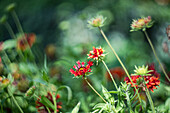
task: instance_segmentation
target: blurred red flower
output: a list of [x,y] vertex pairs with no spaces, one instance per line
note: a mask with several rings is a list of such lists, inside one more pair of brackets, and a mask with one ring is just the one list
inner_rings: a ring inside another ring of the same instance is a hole
[[17,45],[17,49],[24,51],[30,47],[33,47],[31,46],[35,43],[36,35],[34,33],[26,34],[27,33],[23,34],[26,36],[19,38],[18,37]]
[[[118,79],[120,82],[124,77],[125,75],[126,77],[126,74],[124,70],[120,67],[113,67],[115,68],[111,68],[110,71],[114,79]],[[108,81],[112,81],[112,80],[108,72],[106,72],[105,76]]]

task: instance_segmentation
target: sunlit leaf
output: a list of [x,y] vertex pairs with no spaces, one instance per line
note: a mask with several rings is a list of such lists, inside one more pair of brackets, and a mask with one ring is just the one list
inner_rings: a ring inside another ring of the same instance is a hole
[[81,103],[79,101],[78,103],[74,108],[71,113],[78,113],[80,106]]

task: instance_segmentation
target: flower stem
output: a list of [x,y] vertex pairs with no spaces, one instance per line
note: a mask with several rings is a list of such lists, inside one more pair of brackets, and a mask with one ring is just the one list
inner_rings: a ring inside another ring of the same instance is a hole
[[[141,99],[137,89],[132,80],[126,68],[122,62],[117,54],[111,45],[109,41],[103,31],[100,27],[98,27],[102,35],[106,41],[113,52],[116,57],[123,68],[128,77],[133,85],[138,96],[140,102],[141,104]],[[143,107],[142,106],[142,108],[143,108]]]
[[58,112],[57,111],[57,106],[56,101],[55,94],[53,95],[52,93],[52,96],[55,108],[54,111],[54,113]]
[[5,50],[3,50],[3,52],[5,56],[8,61],[9,64],[11,64],[11,61],[8,56]]
[[112,80],[114,85],[115,85],[117,91],[118,89],[117,85],[112,75],[105,62],[102,60],[103,63],[109,74]]
[[155,111],[153,102],[148,89],[146,86],[146,94],[148,98],[149,102],[151,106],[152,112],[155,113],[157,113]]
[[[9,23],[7,22],[4,23],[4,24],[10,35],[13,39],[16,39],[16,37]],[[24,59],[24,56],[20,50],[19,52],[19,56],[23,59]]]
[[18,30],[20,33],[24,33],[23,29],[22,28],[21,24],[17,15],[15,11],[12,11],[11,14],[13,18]]
[[10,35],[13,39],[16,39],[15,35],[11,27],[8,22],[5,22],[4,24]]
[[90,88],[91,86],[91,88],[102,100],[106,103],[108,102],[98,93],[88,81],[85,77],[85,80],[89,86]]
[[157,55],[153,45],[146,31],[144,31],[144,35],[145,34],[148,41],[150,45],[155,56],[157,61],[158,61],[159,64],[162,70],[169,82],[170,82],[170,78],[168,76],[166,72],[159,59]]
[[7,90],[9,94],[12,98],[14,102],[20,111],[22,113],[24,113],[17,102],[10,90],[8,86]]
[[24,36],[24,32],[22,28],[21,24],[17,15],[15,11],[13,10],[11,13],[12,16],[16,25],[18,30],[22,35],[23,36],[26,43],[28,47],[31,54],[33,55],[33,54],[27,40],[26,39],[25,34]]
[[151,106],[152,112],[155,113],[157,113],[155,111],[153,102],[148,89],[146,85],[146,83],[144,79],[143,77],[143,79],[145,86],[145,91],[148,98],[149,102]]

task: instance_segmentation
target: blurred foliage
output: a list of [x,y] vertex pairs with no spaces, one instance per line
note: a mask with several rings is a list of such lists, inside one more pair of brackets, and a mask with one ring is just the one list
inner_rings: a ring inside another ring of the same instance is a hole
[[[58,88],[63,85],[67,85],[71,88],[73,95],[70,104],[67,104],[68,93],[65,90],[59,91],[61,96],[60,100],[62,101],[62,111],[65,112],[79,109],[80,112],[90,112],[96,103],[102,102],[89,87],[83,84],[84,83],[83,79],[73,79],[69,71],[77,60],[83,61],[87,61],[87,53],[91,50],[93,46],[97,47],[102,46],[108,54],[105,59],[107,64],[110,69],[120,65],[97,29],[88,30],[87,25],[87,20],[92,17],[96,16],[96,14],[101,14],[105,17],[107,17],[106,24],[103,28],[112,45],[126,66],[130,73],[132,73],[135,65],[141,65],[154,62],[158,71],[163,75],[159,66],[143,33],[141,32],[129,32],[132,19],[136,19],[142,16],[151,16],[155,23],[154,23],[153,27],[147,30],[150,37],[156,48],[157,53],[168,73],[170,74],[170,49],[168,52],[164,52],[161,45],[166,42],[170,45],[166,32],[166,28],[170,23],[170,0],[99,0],[69,0],[65,1],[61,0],[31,0],[27,1],[17,0],[0,0],[0,19],[5,13],[8,17],[8,22],[11,26],[15,34],[19,33],[15,24],[11,16],[5,11],[5,7],[10,3],[15,2],[17,6],[15,10],[21,22],[24,32],[29,33],[34,33],[37,35],[36,42],[31,49],[34,55],[33,57],[29,51],[24,52],[25,59],[19,61],[20,56],[14,46],[16,46],[16,40],[12,39],[9,34],[4,25],[0,24],[0,41],[4,41],[4,47],[8,56],[13,62],[17,62],[14,67],[18,67],[15,72],[16,77],[23,76],[23,78],[15,80],[22,85],[15,86],[11,86],[13,91],[14,95],[24,111],[31,112],[36,112],[35,103],[35,98],[24,99],[22,91],[26,92],[27,89],[33,85],[37,85],[39,90],[35,93],[42,95],[49,90],[49,82],[54,88]],[[152,94],[154,102],[158,108],[159,111],[164,112],[168,110],[167,104],[170,100],[168,98],[170,95],[166,93],[169,89],[169,85],[163,76],[161,76],[161,84],[157,92]],[[112,83],[105,78],[106,71],[103,65],[100,62],[93,71],[93,75],[89,77],[91,83],[100,93],[102,89],[101,84],[105,86],[108,90],[113,89]],[[5,95],[0,95],[1,103],[3,103],[7,111],[14,110],[16,108],[10,104],[11,100],[7,98],[9,94],[5,93]],[[1,75],[7,76],[7,72],[11,69],[4,67],[0,69]],[[116,80],[117,84],[121,84],[119,80]],[[28,82],[23,83],[26,77]],[[21,88],[21,91],[17,90]],[[3,57],[5,62],[6,59]],[[80,100],[81,106],[79,103]]]

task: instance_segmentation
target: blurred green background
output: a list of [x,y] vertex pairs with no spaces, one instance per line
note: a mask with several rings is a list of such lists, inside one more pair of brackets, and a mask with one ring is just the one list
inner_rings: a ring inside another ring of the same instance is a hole
[[[81,83],[80,79],[72,79],[73,76],[69,73],[69,69],[74,65],[77,60],[86,61],[88,51],[92,50],[93,46],[97,47],[101,46],[105,49],[108,54],[105,60],[109,68],[112,68],[120,66],[119,62],[116,59],[108,46],[98,30],[99,29],[94,29],[90,30],[87,26],[87,20],[99,14],[107,17],[106,23],[103,29],[110,41],[112,45],[115,49],[120,57],[123,61],[128,69],[130,73],[132,73],[135,65],[141,65],[154,62],[158,71],[158,72],[162,73],[147,41],[143,33],[139,31],[140,32],[130,32],[130,26],[132,19],[136,19],[142,16],[151,16],[154,21],[153,27],[147,30],[148,33],[156,49],[158,55],[166,69],[167,72],[170,73],[170,55],[169,50],[165,52],[162,45],[166,42],[168,47],[170,47],[170,42],[168,39],[166,32],[166,28],[170,23],[170,0],[100,0],[27,0],[0,0],[0,17],[7,13],[4,10],[7,5],[14,2],[17,4],[16,10],[15,10],[22,24],[23,28],[26,33],[35,33],[37,36],[36,43],[33,47],[33,51],[36,55],[37,62],[41,64],[44,58],[44,54],[46,54],[48,58],[48,66],[51,68],[55,66],[60,69],[56,72],[62,75],[61,79],[52,79],[51,82],[57,84],[55,85],[65,84],[71,87],[75,95],[73,103],[77,103],[79,99],[80,101],[86,101],[82,95],[86,95],[88,98],[86,103],[90,102],[93,98],[92,96],[88,97],[87,94],[81,94]],[[103,66],[100,62],[93,74],[90,78],[95,87],[99,90],[101,89],[100,83],[107,85],[108,83],[107,87],[111,88],[109,84],[106,80],[104,75],[106,71]],[[0,41],[4,41],[11,38],[4,26],[0,24]],[[18,32],[12,18],[8,15],[8,21],[16,34]],[[89,111],[88,105],[82,105],[83,111]],[[161,76],[163,83],[167,84],[164,76]],[[121,81],[117,81],[118,84]],[[55,72],[57,70],[54,68]]]

